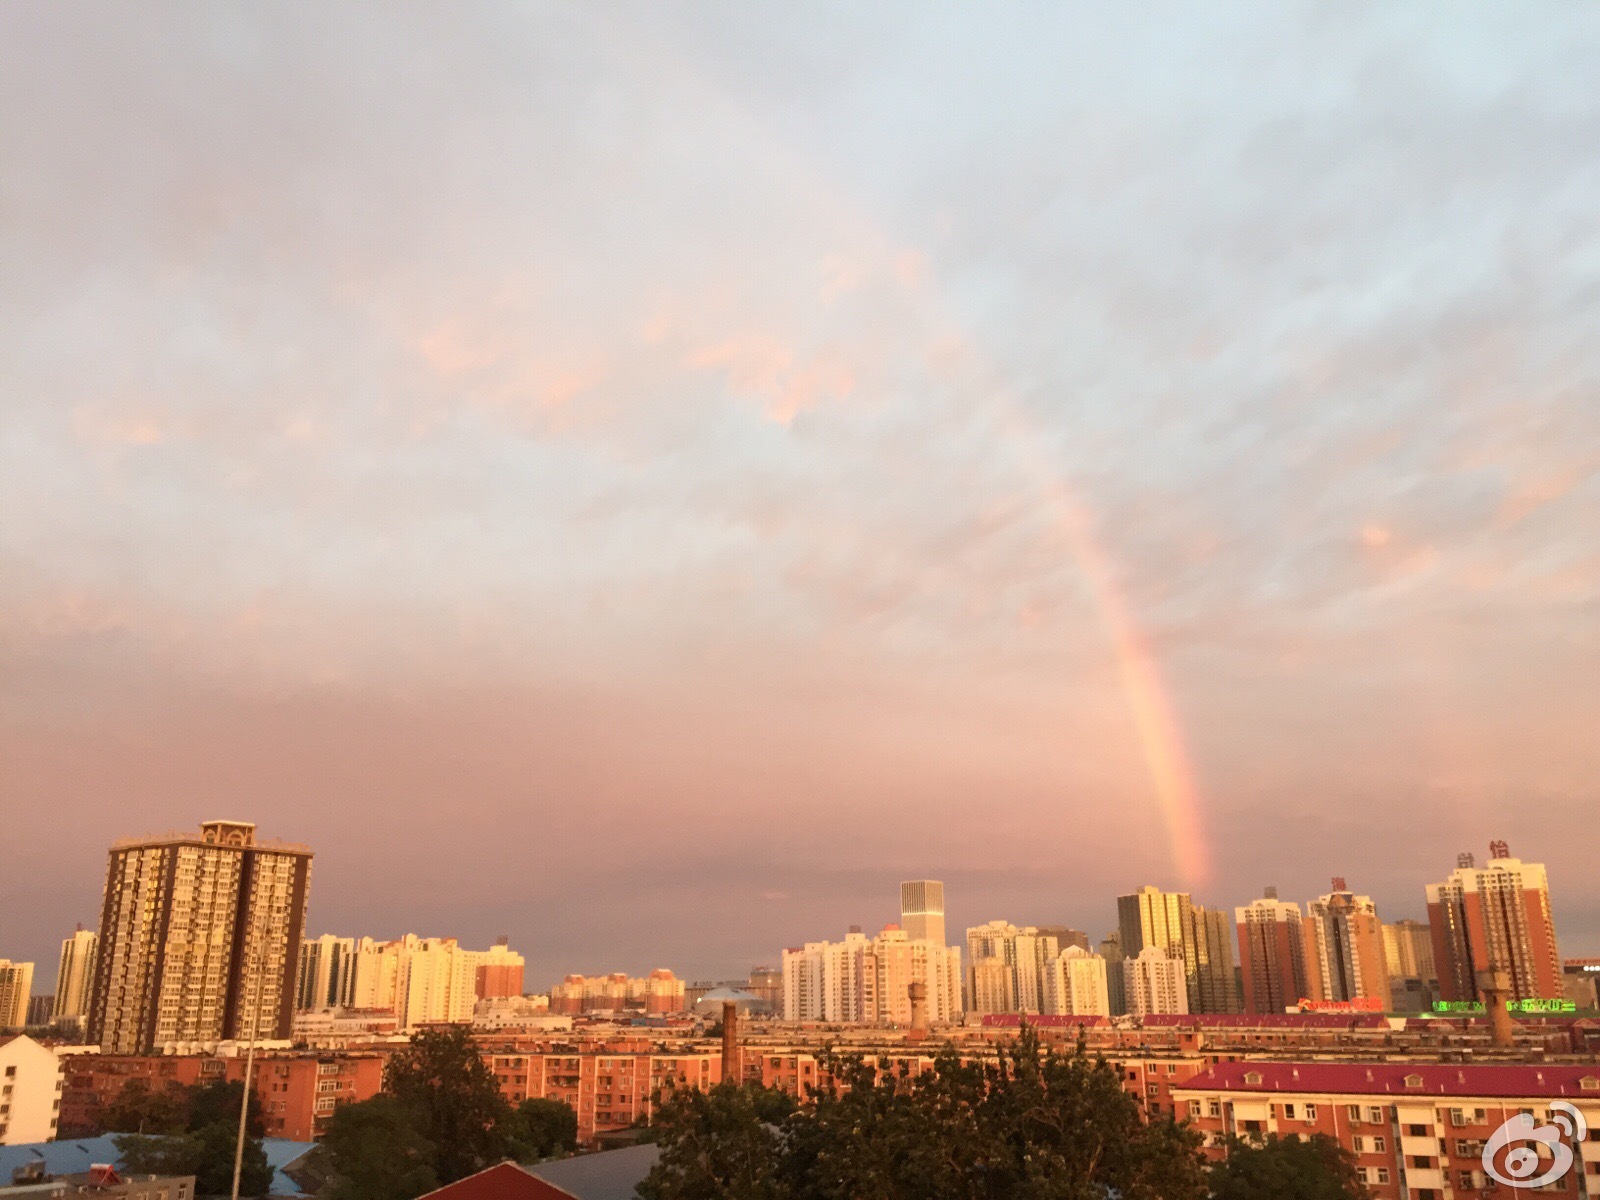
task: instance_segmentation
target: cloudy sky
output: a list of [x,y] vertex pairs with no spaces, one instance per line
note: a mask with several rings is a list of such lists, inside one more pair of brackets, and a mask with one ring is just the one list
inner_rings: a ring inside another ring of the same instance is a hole
[[1318,896],[1339,873],[1390,917],[1423,916],[1422,887],[1495,836],[1550,868],[1563,953],[1599,953],[1600,593],[1600,14],[1591,4],[1376,6],[1192,5],[5,5],[0,25],[0,955],[50,962],[75,921],[95,922],[109,841],[230,816],[315,848],[311,931],[513,938],[538,985],[569,972],[670,966],[691,977],[739,972],[795,943],[893,919],[900,878],[946,879],[954,928],[996,917],[1109,929],[1117,893],[1155,882],[1215,904]]

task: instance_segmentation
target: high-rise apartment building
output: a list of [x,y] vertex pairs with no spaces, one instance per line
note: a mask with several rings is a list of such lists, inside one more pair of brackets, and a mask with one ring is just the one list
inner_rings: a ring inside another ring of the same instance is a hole
[[901,927],[910,941],[925,940],[939,946],[946,946],[945,902],[944,885],[941,881],[920,880],[901,883]]
[[318,938],[302,941],[297,973],[296,1004],[297,1011],[313,1011],[330,1008],[346,1008],[354,1006],[355,966],[355,939],[325,934]]
[[1507,972],[1514,999],[1559,998],[1562,994],[1561,971],[1545,866],[1512,858],[1505,841],[1492,842],[1490,863],[1479,869],[1470,853],[1459,856],[1457,869],[1442,883],[1427,885],[1426,892],[1435,964],[1441,997],[1446,1000],[1478,1000],[1477,972],[1491,970]]
[[[969,963],[967,992],[970,1012],[1000,1012],[1041,1013],[1045,1011],[1045,996],[1048,973],[1060,950],[1055,934],[1042,934],[1035,926],[1018,927],[1003,921],[993,921],[981,926],[969,928],[966,933]],[[992,961],[1002,962],[1012,975],[1009,987],[999,988],[987,983],[980,993],[973,976],[973,970],[982,969],[987,977],[993,970],[986,965]],[[999,1002],[1009,996],[1009,1008],[990,1008],[985,1005]]]
[[430,1023],[467,1023],[471,1021],[476,1001],[476,978],[477,956],[462,949],[454,938],[424,938],[408,935],[403,939],[396,977],[396,1015],[401,1030],[408,1030]]
[[913,939],[893,924],[871,939],[854,930],[842,941],[810,943],[783,951],[784,1019],[792,1022],[815,1021],[908,1025],[911,1021],[910,983],[924,984],[929,1022],[948,1024],[962,1013],[960,951],[926,939]]
[[1138,956],[1148,946],[1163,952],[1176,951],[1175,957],[1184,962],[1186,974],[1193,970],[1194,952],[1191,942],[1193,925],[1191,896],[1187,893],[1163,892],[1154,886],[1145,886],[1135,893],[1118,898],[1118,931],[1123,956],[1130,959]]
[[58,967],[52,1018],[54,1022],[84,1022],[88,1014],[98,943],[98,935],[79,926],[73,935],[63,941]]
[[476,952],[475,989],[478,999],[488,999],[520,996],[523,992],[525,964],[522,954],[509,950],[506,937],[502,937],[486,952]]
[[1123,963],[1126,996],[1129,1014],[1135,1017],[1163,1014],[1188,1014],[1188,989],[1183,960],[1152,945],[1146,945],[1136,957],[1126,958]]
[[1111,1012],[1106,959],[1075,944],[1064,948],[1051,964],[1048,972],[1044,1011],[1050,1015],[1096,1015],[1109,1017]]
[[1100,943],[1099,951],[1107,966],[1108,990],[1112,1015],[1124,1015],[1127,1011],[1123,966],[1124,958],[1122,951],[1120,930],[1110,932]]
[[[550,990],[549,1012],[574,1015],[590,1012],[641,1011],[648,1014],[661,1014],[685,1011],[692,1006],[687,985],[669,969],[657,968],[644,977],[631,977],[622,972],[598,976],[569,975]],[[742,991],[738,980],[726,986]],[[707,993],[701,990],[693,999],[698,1000]]]
[[1282,1013],[1302,999],[1313,997],[1306,968],[1305,941],[1299,904],[1278,900],[1275,889],[1269,888],[1263,898],[1235,910],[1240,959],[1244,1011],[1253,1014]]
[[1093,948],[1086,932],[1062,925],[1037,926],[1037,931],[1040,936],[1054,937],[1060,950],[1064,950],[1071,946],[1075,946],[1092,953]]
[[1400,920],[1382,925],[1386,960],[1391,977],[1402,979],[1410,978],[1436,982],[1437,974],[1435,969],[1431,931],[1428,923],[1409,919]]
[[171,1044],[245,1038],[288,1038],[291,1032],[298,959],[309,887],[312,851],[300,845],[258,842],[252,823],[211,820],[198,833],[119,841],[110,851],[87,1033],[107,1053],[146,1053]]
[[1438,979],[1434,966],[1431,930],[1427,923],[1408,919],[1386,924],[1382,927],[1390,990],[1390,1010],[1396,1012],[1412,1012],[1429,1011],[1438,996]]
[[1122,954],[1129,960],[1150,946],[1183,962],[1189,1008],[1193,1012],[1238,1013],[1239,1005],[1234,979],[1232,947],[1233,934],[1226,914],[1194,905],[1188,893],[1168,892],[1147,885],[1136,893],[1118,898],[1119,931]]
[[0,959],[0,1030],[21,1029],[26,1025],[34,970],[34,964],[30,962],[13,962],[7,959]]
[[1385,1009],[1390,1003],[1389,977],[1381,924],[1372,899],[1350,892],[1343,878],[1335,877],[1332,892],[1308,903],[1306,921],[1308,970],[1313,988],[1312,999],[1336,1001],[1378,1000]]
[[1194,905],[1191,910],[1196,961],[1193,975],[1188,982],[1191,1012],[1226,1014],[1238,1014],[1241,1009],[1234,966],[1232,921],[1226,911]]

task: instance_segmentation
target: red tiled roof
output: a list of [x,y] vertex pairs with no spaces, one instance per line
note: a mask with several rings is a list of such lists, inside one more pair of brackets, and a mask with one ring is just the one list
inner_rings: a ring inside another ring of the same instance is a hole
[[496,1165],[424,1195],[420,1200],[572,1200],[571,1194],[531,1174],[517,1165],[508,1162]]
[[[1586,1097],[1600,1101],[1600,1065],[1499,1065],[1485,1064],[1451,1065],[1396,1063],[1392,1064],[1237,1062],[1214,1065],[1173,1090],[1355,1094],[1485,1097]],[[1420,1086],[1407,1086],[1407,1078],[1420,1079]],[[1584,1078],[1595,1080],[1595,1086],[1583,1088]],[[1247,1076],[1258,1078],[1260,1082],[1247,1082]]]

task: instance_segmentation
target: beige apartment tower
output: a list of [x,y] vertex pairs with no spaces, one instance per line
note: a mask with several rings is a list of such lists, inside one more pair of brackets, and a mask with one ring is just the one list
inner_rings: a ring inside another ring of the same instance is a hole
[[87,1018],[97,952],[98,938],[94,932],[85,930],[80,927],[74,934],[63,941],[58,969],[52,1018],[54,1022],[81,1022]]
[[110,852],[87,1034],[106,1053],[150,1053],[175,1044],[290,1036],[312,855],[306,846],[257,841],[252,823],[211,820],[196,834],[179,833],[118,842]]

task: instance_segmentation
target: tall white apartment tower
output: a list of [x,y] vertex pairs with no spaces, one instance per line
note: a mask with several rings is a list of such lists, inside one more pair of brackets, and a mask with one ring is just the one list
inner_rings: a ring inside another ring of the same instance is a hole
[[80,927],[74,934],[63,941],[58,970],[52,1020],[56,1022],[87,1020],[98,942],[97,934]]
[[901,925],[910,941],[924,940],[941,947],[946,946],[945,905],[944,885],[940,881],[920,880],[901,883]]

